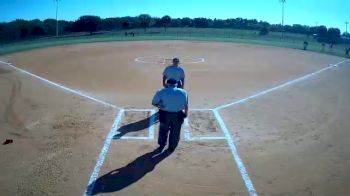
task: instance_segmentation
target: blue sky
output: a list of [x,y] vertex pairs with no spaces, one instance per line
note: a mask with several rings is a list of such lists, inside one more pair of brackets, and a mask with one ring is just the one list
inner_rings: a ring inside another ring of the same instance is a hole
[[[153,16],[158,16],[169,15],[174,18],[177,17],[196,17],[219,18],[234,18],[238,17],[249,18],[254,18],[272,23],[281,23],[281,5],[278,0],[61,0],[59,10],[59,18],[67,20],[76,20],[79,16],[88,14],[99,16],[103,18],[109,17],[126,16],[136,16],[142,13],[147,13]],[[324,25],[328,27],[336,27],[345,32],[345,21],[350,21],[350,0],[287,0],[285,8],[285,23],[289,24]],[[24,19],[37,19],[55,18],[55,0],[0,0],[0,22],[15,20],[19,18]],[[350,32],[350,24],[348,30]]]

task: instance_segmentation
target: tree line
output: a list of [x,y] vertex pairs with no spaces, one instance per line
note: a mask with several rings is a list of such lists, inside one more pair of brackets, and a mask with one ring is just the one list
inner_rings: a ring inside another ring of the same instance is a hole
[[[172,18],[168,15],[161,17],[153,17],[147,14],[142,14],[133,18],[129,16],[123,17],[105,18],[103,19],[97,16],[86,15],[81,17],[75,21],[58,20],[58,31],[60,35],[68,34],[76,32],[88,32],[92,34],[97,31],[130,30],[130,29],[143,28],[146,32],[148,28],[157,27],[163,27],[165,32],[168,27],[181,27],[204,28],[225,28],[234,29],[255,30],[260,32],[260,35],[267,35],[269,31],[276,32],[282,32],[304,34],[308,36],[313,35],[316,37],[319,42],[334,43],[338,43],[340,36],[340,30],[337,28],[328,28],[325,26],[310,26],[297,24],[291,25],[284,25],[283,27],[279,24],[271,24],[267,22],[254,19],[237,18],[225,19],[211,19],[202,17],[196,18],[190,18],[186,17],[182,18]],[[0,23],[0,42],[9,42],[23,39],[27,39],[44,36],[52,36],[56,35],[56,19],[47,19],[42,21],[37,19],[33,20],[27,20],[17,19],[17,20],[5,23]]]

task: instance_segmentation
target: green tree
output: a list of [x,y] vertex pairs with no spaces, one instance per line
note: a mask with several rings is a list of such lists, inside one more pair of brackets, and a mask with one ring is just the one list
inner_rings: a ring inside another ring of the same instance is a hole
[[192,27],[193,26],[193,22],[191,18],[185,17],[186,18],[182,18],[181,21],[181,25],[184,27]]
[[161,23],[163,24],[165,32],[166,32],[166,28],[171,22],[171,17],[167,15],[163,16],[161,19]]
[[209,27],[209,22],[207,18],[194,18],[194,26],[198,28],[205,28]]
[[128,21],[124,21],[122,24],[122,28],[125,29],[129,29],[131,27],[131,23]]
[[259,35],[263,36],[268,35],[269,32],[267,27],[265,26],[261,28],[259,34]]
[[316,32],[317,36],[316,36],[318,41],[321,42],[328,42],[327,34],[328,30],[327,32],[327,27],[323,26],[318,26],[316,30]]
[[101,21],[100,17],[96,16],[93,16],[88,15],[84,16],[81,16],[74,24],[74,28],[73,26],[74,31],[81,32],[81,31],[85,31],[90,32],[90,35],[94,32],[98,30],[100,25]]
[[227,25],[226,21],[221,19],[217,19],[215,18],[213,22],[213,27],[216,28],[223,28],[227,27]]
[[36,26],[31,30],[30,34],[34,36],[40,36],[45,35],[45,31],[43,27],[41,26]]
[[119,24],[118,25],[118,21],[114,18],[105,18],[107,19],[102,19],[101,22],[101,29],[106,30],[112,30],[117,28]]
[[18,24],[14,22],[9,22],[11,23],[3,23],[2,25],[2,29],[0,31],[0,41],[2,42],[6,42],[18,40],[20,37],[20,28]]
[[329,28],[327,32],[327,36],[328,40],[329,43],[333,43],[333,44],[338,42],[340,38],[340,30],[337,28]]
[[56,33],[56,20],[54,19],[47,19],[43,21],[43,24],[46,34],[53,35],[57,34]]
[[181,27],[181,19],[179,18],[175,18],[177,19],[172,19],[170,23],[170,26],[173,27]]
[[142,14],[140,15],[139,15],[138,19],[139,19],[141,27],[144,28],[145,32],[146,30],[150,25],[152,17],[150,15],[146,14]]

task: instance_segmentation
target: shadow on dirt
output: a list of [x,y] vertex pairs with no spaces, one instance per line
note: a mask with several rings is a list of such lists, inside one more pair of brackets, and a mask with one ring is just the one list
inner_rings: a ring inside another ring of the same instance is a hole
[[[150,127],[150,126],[159,122],[159,116],[158,112],[149,117],[139,121],[131,123],[121,127],[116,131],[120,132],[114,136],[113,139],[120,139],[120,138],[128,133],[141,131]],[[154,118],[154,120],[151,124],[150,119],[153,118]]]
[[160,153],[158,148],[153,151],[145,154],[137,158],[133,161],[127,165],[118,169],[112,171],[100,177],[93,183],[88,186],[87,191],[87,195],[95,195],[101,193],[110,193],[119,191],[131,185],[139,180],[143,177],[148,173],[154,170],[155,166],[170,155],[172,152],[168,150],[161,152]]

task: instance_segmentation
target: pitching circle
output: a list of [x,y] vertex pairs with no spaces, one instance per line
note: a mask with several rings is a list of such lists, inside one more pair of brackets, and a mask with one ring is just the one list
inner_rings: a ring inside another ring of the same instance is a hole
[[[143,56],[135,58],[135,62],[147,64],[167,64],[171,63],[173,57],[169,55],[152,55],[150,56]],[[205,62],[205,59],[201,57],[187,56],[175,56],[178,57],[180,59],[180,63],[187,64],[194,64],[201,63]]]

